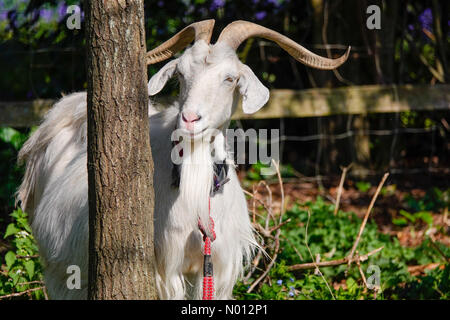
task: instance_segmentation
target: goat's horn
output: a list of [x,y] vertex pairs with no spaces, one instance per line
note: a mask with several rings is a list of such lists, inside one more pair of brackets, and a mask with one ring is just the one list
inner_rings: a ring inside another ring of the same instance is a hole
[[277,32],[259,25],[246,21],[234,21],[226,26],[222,31],[217,42],[225,42],[235,50],[237,49],[242,42],[251,37],[261,37],[275,42],[298,61],[306,65],[317,69],[330,70],[335,69],[342,65],[347,60],[351,47],[349,46],[345,54],[338,58],[332,59],[322,57],[313,53],[287,37]]
[[211,37],[215,21],[214,19],[211,19],[193,23],[186,27],[171,38],[160,45],[151,51],[147,52],[147,64],[152,64],[160,62],[165,60],[171,57],[176,53],[180,51],[189,45],[193,40],[197,41],[202,40],[209,44]]

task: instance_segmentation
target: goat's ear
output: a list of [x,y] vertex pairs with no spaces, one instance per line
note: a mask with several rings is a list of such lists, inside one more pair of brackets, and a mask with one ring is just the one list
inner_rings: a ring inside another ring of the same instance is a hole
[[160,92],[163,88],[167,82],[173,75],[176,69],[177,63],[178,63],[178,59],[176,59],[171,61],[162,67],[156,74],[151,77],[148,83],[148,92],[149,96],[152,96]]
[[265,105],[269,98],[269,91],[259,80],[250,68],[242,63],[241,68],[241,74],[238,83],[239,90],[242,96],[242,105],[244,113],[251,114],[256,112]]

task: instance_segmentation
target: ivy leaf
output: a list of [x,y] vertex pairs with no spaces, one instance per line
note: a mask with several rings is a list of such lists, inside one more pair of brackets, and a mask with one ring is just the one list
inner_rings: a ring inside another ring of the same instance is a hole
[[14,252],[10,251],[8,251],[5,256],[6,266],[7,264],[8,269],[10,269],[12,265],[13,265],[16,260],[16,254]]

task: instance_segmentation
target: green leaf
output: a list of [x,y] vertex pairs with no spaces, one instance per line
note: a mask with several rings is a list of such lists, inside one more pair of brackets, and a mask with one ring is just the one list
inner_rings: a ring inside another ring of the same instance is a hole
[[20,276],[20,275],[17,271],[17,270],[13,272],[10,272],[9,275],[10,277],[13,281],[13,286],[16,286],[19,280]]
[[426,211],[421,211],[423,212],[417,212],[415,215],[417,219],[420,219],[429,225],[432,225],[433,223],[433,218],[430,212]]
[[358,287],[356,282],[353,278],[349,277],[346,281],[346,284],[349,291],[354,291]]
[[10,143],[14,135],[17,134],[17,130],[14,129],[9,127],[1,127],[0,130],[0,140],[1,140],[6,143]]
[[29,260],[24,262],[24,266],[30,279],[32,279],[34,275],[35,271],[35,264],[33,260]]
[[10,251],[8,251],[5,256],[6,266],[7,264],[8,269],[10,269],[12,265],[13,265],[16,260],[16,254],[14,252]]
[[371,187],[371,183],[367,182],[360,181],[355,184],[357,188],[360,192],[367,192]]
[[394,225],[401,226],[406,226],[408,223],[406,219],[404,218],[395,218],[397,219],[393,219],[392,222]]
[[14,129],[9,127],[3,127],[1,128],[0,129],[0,140],[5,141],[3,142],[12,144],[15,149],[18,150],[25,140],[25,135]]
[[416,217],[410,213],[404,210],[400,210],[399,213],[409,220],[414,223],[416,221]]
[[11,235],[13,235],[20,231],[20,229],[16,228],[16,226],[12,223],[8,225],[6,230],[5,233],[4,238],[6,238]]

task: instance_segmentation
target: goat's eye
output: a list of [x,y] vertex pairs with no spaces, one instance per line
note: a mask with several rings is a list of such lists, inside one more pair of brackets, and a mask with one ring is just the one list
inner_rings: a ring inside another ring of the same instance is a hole
[[234,82],[234,78],[233,78],[229,76],[225,78],[225,81],[230,83]]

